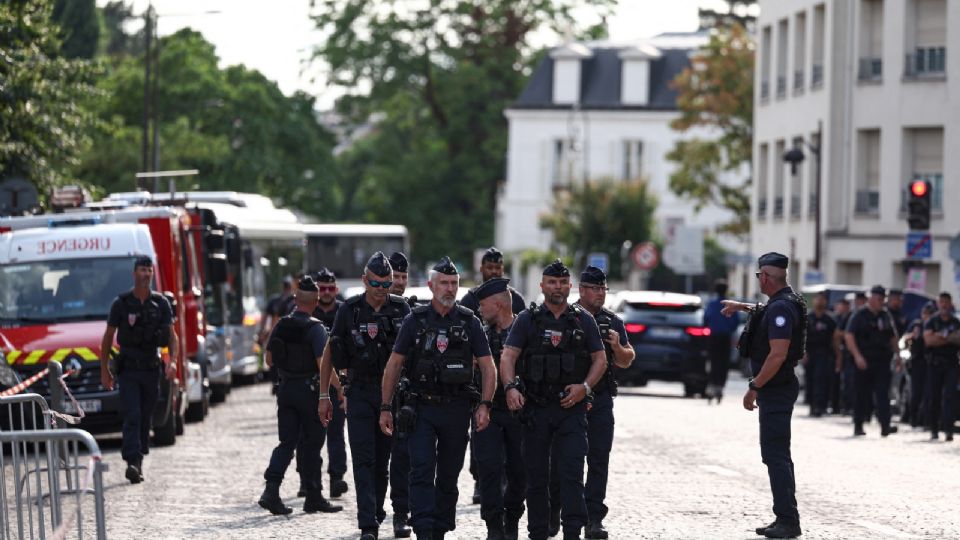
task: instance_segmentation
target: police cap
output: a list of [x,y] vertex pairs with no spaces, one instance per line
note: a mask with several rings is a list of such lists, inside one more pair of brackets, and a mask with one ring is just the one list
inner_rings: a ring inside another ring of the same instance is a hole
[[507,291],[507,286],[510,281],[508,278],[500,278],[496,277],[488,280],[474,289],[474,294],[478,301],[489,297],[493,295]]
[[319,292],[315,282],[312,277],[308,275],[301,278],[298,283],[298,290],[306,292]]
[[144,255],[140,255],[135,258],[134,269],[141,267],[148,267],[153,268],[153,263],[152,259],[148,256]]
[[394,271],[406,273],[408,270],[409,263],[407,258],[405,254],[398,251],[391,254],[389,258],[390,264]]
[[896,288],[890,288],[888,292],[889,297],[890,296],[902,296],[903,292],[902,289]]
[[314,275],[314,280],[317,282],[331,283],[336,281],[336,275],[332,271],[325,267],[321,267]]
[[389,276],[392,272],[392,267],[386,255],[382,251],[378,251],[371,256],[366,265],[366,268],[376,276]]
[[789,261],[788,257],[782,254],[774,252],[769,252],[759,257],[758,262],[758,267],[771,266],[784,269],[787,269]]
[[866,293],[862,291],[856,291],[854,294],[854,299],[866,299]]
[[588,265],[583,271],[580,276],[580,283],[594,284],[604,286],[606,285],[606,276],[602,269],[591,265]]
[[569,277],[570,275],[569,269],[568,269],[559,258],[544,268],[542,275],[554,277]]
[[885,296],[886,295],[886,291],[884,287],[880,285],[874,285],[870,290],[870,295],[877,294],[881,296]]
[[448,256],[443,256],[440,260],[432,269],[437,272],[448,275],[458,275],[459,273],[457,268]]
[[502,252],[495,247],[490,247],[482,256],[481,262],[503,263],[503,256]]

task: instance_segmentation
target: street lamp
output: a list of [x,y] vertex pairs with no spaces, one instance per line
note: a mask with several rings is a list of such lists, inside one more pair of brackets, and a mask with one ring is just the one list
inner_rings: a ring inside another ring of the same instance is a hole
[[[805,139],[801,139],[803,145],[814,155],[816,168],[815,185],[816,190],[815,221],[814,266],[816,270],[821,271],[821,213],[822,185],[822,121],[818,121],[818,128],[816,134],[816,144]],[[783,156],[783,161],[791,165],[791,174],[796,176],[798,165],[804,161],[805,155],[801,146],[797,146],[786,152]]]

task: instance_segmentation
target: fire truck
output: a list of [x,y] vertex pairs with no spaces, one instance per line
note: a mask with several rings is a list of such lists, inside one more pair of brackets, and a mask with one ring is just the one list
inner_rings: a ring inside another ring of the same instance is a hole
[[[119,431],[122,421],[118,391],[102,388],[99,373],[100,344],[112,299],[132,286],[133,259],[138,255],[149,255],[155,262],[156,289],[172,299],[180,354],[174,360],[178,373],[173,381],[162,379],[159,403],[153,416],[154,442],[159,445],[171,445],[182,432],[188,393],[201,396],[198,405],[205,412],[204,382],[201,367],[205,362],[205,329],[201,275],[191,232],[191,217],[184,209],[171,207],[138,207],[114,210],[80,208],[60,214],[0,218],[0,347],[8,363],[24,378],[42,369],[47,362],[58,361],[74,373],[65,382],[85,414],[80,427],[97,433]],[[218,259],[210,263],[210,280],[223,280],[226,270]],[[47,394],[44,381],[31,390]]]

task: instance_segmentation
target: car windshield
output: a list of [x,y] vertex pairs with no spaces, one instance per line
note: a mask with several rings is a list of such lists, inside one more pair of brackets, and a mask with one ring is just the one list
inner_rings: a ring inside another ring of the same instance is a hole
[[6,325],[40,323],[70,320],[106,320],[112,303],[118,294],[132,287],[133,257],[103,258],[66,260],[52,260],[0,265],[0,322]]
[[687,303],[645,302],[629,302],[624,305],[624,320],[628,322],[635,322],[651,324],[661,324],[691,326],[701,326],[703,322],[703,312],[701,306],[697,304]]

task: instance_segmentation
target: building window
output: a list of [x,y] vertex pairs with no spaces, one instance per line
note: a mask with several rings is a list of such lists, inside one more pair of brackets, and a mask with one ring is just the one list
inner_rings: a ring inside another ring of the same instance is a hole
[[904,141],[908,157],[906,180],[901,189],[901,212],[906,212],[909,184],[915,180],[927,180],[931,185],[931,210],[935,212],[942,212],[944,196],[943,163],[943,153],[944,141],[942,128],[905,129]]
[[861,81],[879,81],[882,77],[883,18],[883,0],[861,0],[860,27],[860,55],[858,77]]
[[560,189],[569,188],[571,182],[573,165],[570,159],[572,155],[571,148],[571,141],[567,139],[556,139],[552,142],[551,177],[551,184],[554,189]]
[[[816,217],[819,206],[819,193],[816,179],[817,173],[818,161],[815,155],[811,155],[812,160],[808,168],[809,173],[808,184],[809,199],[808,202],[808,215],[811,217]],[[819,133],[814,132],[810,136],[811,146],[818,149],[822,152]]]
[[777,64],[776,68],[777,72],[776,81],[776,95],[779,100],[786,96],[787,82],[788,43],[788,19],[783,19],[778,23],[777,30]]
[[880,209],[880,131],[875,129],[857,131],[857,183],[855,199],[855,214],[878,216]]
[[775,164],[773,214],[773,218],[783,218],[784,214],[784,193],[785,183],[784,172],[787,166],[781,159],[785,152],[785,142],[782,140],[776,142],[776,149],[774,155],[777,160]]
[[642,172],[643,142],[638,140],[623,141],[621,150],[622,156],[622,160],[621,179],[626,181],[641,178]]
[[807,41],[806,36],[806,12],[801,12],[797,14],[795,21],[794,58],[794,69],[793,88],[795,93],[802,93],[805,83],[806,49],[806,45]]
[[765,143],[760,145],[759,150],[757,189],[757,211],[758,219],[765,220],[768,213],[768,195],[769,173],[769,146]]
[[838,283],[849,285],[862,285],[863,281],[863,265],[862,261],[837,261],[837,272],[836,274]]
[[824,77],[824,60],[825,38],[825,4],[820,4],[814,7],[812,46],[811,89],[817,89],[823,87]]
[[904,76],[911,79],[924,78],[941,78],[945,76],[946,64],[946,25],[947,21],[946,0],[913,0],[911,9],[907,10],[907,35]]
[[765,26],[762,31],[761,46],[761,56],[760,60],[761,72],[760,98],[762,103],[769,100],[770,92],[770,71],[772,39],[772,28],[769,26]]
[[[790,189],[790,208],[789,212],[791,219],[799,219],[802,214],[802,210],[801,206],[802,200],[801,194],[802,186],[802,181],[805,161],[797,164],[795,172],[791,170]],[[792,142],[792,148],[803,148],[803,141],[802,137],[795,137]]]

